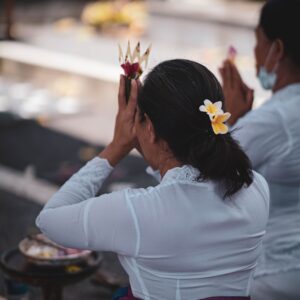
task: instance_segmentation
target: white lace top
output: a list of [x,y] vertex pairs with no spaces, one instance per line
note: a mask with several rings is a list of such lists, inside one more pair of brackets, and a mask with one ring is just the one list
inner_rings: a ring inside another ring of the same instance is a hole
[[214,182],[195,182],[198,171],[190,166],[177,167],[168,171],[156,187],[123,190],[94,197],[112,168],[105,159],[94,158],[68,181],[61,188],[49,201],[37,218],[37,226],[50,238],[63,246],[116,252],[122,265],[128,273],[133,293],[137,297],[142,299],[173,300],[192,300],[215,296],[248,296],[252,276],[261,250],[261,241],[264,234],[268,216],[269,201],[268,188],[264,178],[255,172],[253,184],[237,193],[232,200],[222,200],[223,192]]

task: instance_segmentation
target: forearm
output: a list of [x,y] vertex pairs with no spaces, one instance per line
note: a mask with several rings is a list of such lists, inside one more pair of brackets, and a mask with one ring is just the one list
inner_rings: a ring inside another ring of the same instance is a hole
[[45,206],[44,209],[53,208],[63,206],[70,205],[78,203],[95,196],[101,187],[106,178],[107,178],[113,169],[107,160],[99,157],[96,157],[90,161],[68,180],[52,197]]
[[99,158],[106,159],[109,163],[110,165],[114,167],[115,166],[132,150],[132,147],[127,147],[121,146],[116,143],[112,142],[99,154]]

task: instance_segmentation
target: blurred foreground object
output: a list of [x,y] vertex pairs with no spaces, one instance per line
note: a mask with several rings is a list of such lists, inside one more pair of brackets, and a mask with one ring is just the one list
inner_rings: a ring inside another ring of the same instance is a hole
[[130,31],[130,33],[136,34],[138,35],[144,32],[147,14],[146,9],[145,3],[142,1],[135,1],[131,2],[119,0],[113,1],[95,2],[87,5],[84,9],[82,15],[82,21],[87,25],[89,25],[101,30],[110,30],[124,28]]
[[13,15],[15,4],[15,0],[5,0],[4,3],[4,36],[0,36],[0,40],[14,40],[13,29],[13,23],[14,25],[13,19]]

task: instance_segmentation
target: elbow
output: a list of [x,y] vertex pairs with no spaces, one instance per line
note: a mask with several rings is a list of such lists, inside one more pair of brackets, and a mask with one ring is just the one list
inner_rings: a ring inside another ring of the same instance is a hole
[[35,221],[36,226],[40,229],[41,232],[45,233],[45,225],[44,218],[45,220],[45,215],[44,211],[41,211],[37,217]]
[[41,225],[41,212],[40,212],[35,221],[35,225],[40,229]]
[[49,216],[49,212],[47,211],[42,210],[37,217],[35,221],[35,223],[37,227],[44,235],[52,240],[53,240],[53,236],[52,238],[53,232],[53,225],[51,221],[50,222],[51,217]]

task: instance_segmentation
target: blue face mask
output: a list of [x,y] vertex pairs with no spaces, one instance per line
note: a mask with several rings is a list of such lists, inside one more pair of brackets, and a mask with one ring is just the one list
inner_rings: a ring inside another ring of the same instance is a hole
[[266,66],[269,61],[273,48],[274,44],[272,44],[272,45],[267,56],[264,66],[261,66],[259,69],[258,78],[263,88],[267,90],[272,90],[275,85],[277,80],[277,76],[276,71],[278,66],[278,62],[275,66],[271,72],[268,72],[265,66]]
[[272,90],[275,85],[275,84],[277,80],[277,75],[274,71],[272,72],[268,72],[265,67],[266,66],[261,66],[259,70],[258,77],[259,80],[263,88],[267,90]]

